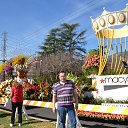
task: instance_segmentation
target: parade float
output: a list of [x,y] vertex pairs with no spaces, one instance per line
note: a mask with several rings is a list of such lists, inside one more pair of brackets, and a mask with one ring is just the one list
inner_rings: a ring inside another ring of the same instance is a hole
[[94,20],[91,16],[92,24],[92,25],[98,40],[98,44],[100,56],[100,61],[99,70],[95,80],[93,82],[93,86],[94,86],[98,89],[98,93],[94,93],[94,97],[111,98],[115,100],[127,100],[128,98],[128,92],[127,94],[128,86],[128,70],[127,66],[128,56],[128,5],[126,5],[126,8],[122,10],[118,11],[110,12],[106,11],[104,7],[101,15],[95,19]]
[[[9,96],[11,84],[12,81],[17,80],[18,82],[22,81],[22,85],[24,86],[24,98],[26,99],[37,100],[41,100],[46,96],[48,95],[48,91],[47,89],[49,86],[48,82],[39,83],[35,85],[35,83],[31,81],[34,79],[28,79],[28,74],[32,68],[33,65],[40,62],[39,60],[31,60],[31,57],[27,57],[23,55],[19,55],[19,56],[14,57],[8,61],[3,64],[0,65],[0,69],[1,71],[0,73],[5,72],[6,80],[1,82],[0,85],[0,96],[4,98],[8,98]],[[19,73],[20,81],[17,77],[17,70]]]
[[[102,14],[98,17],[94,19],[91,17],[92,22],[92,26],[94,30],[98,40],[99,56],[90,56],[85,58],[85,62],[83,66],[83,68],[87,70],[88,68],[92,66],[96,68],[98,67],[98,73],[96,74],[92,74],[92,83],[91,87],[97,89],[97,91],[92,91],[91,93],[93,94],[94,98],[104,99],[105,102],[107,102],[107,100],[111,99],[110,103],[104,103],[103,102],[101,106],[95,105],[97,106],[91,106],[87,109],[83,111],[79,110],[78,115],[80,115],[84,117],[86,117],[104,120],[112,120],[118,118],[120,120],[124,120],[126,123],[128,119],[128,104],[123,102],[128,100],[128,92],[127,94],[128,86],[128,34],[128,4],[127,4],[125,9],[119,11],[109,12],[104,9],[106,8],[103,8],[103,10]],[[123,101],[119,104],[118,101]],[[90,111],[90,108],[92,108],[92,111]],[[104,108],[104,112],[100,112],[103,110]],[[120,114],[117,112],[121,112]],[[117,106],[118,110],[116,108]]]
[[[102,15],[96,18],[97,19],[92,19],[92,25],[96,35],[98,39],[99,55],[90,55],[90,57],[87,57],[84,66],[87,69],[90,65],[93,66],[98,67],[98,73],[93,75],[93,81],[91,87],[91,88],[95,88],[96,90],[92,92],[95,98],[112,98],[116,100],[127,100],[128,96],[127,89],[128,91],[128,77],[127,73],[128,73],[127,65],[128,55],[127,51],[128,47],[128,6],[126,6],[126,8],[120,11],[110,12],[109,12],[104,9]],[[77,112],[79,116],[101,119],[110,120],[118,120],[127,121],[128,119],[128,104],[104,104],[100,105],[88,104],[83,104],[79,103],[79,107]],[[24,101],[24,105],[30,106],[52,108],[52,103],[48,101],[45,101],[33,100],[33,96],[32,94],[31,99],[25,99]],[[26,83],[26,87],[27,87],[25,92],[29,91],[32,89],[37,90],[34,92],[42,92],[41,95],[45,93],[46,93],[47,97],[49,96],[47,92],[48,91],[43,90],[44,87],[42,87],[42,91],[40,86],[35,86],[29,84],[31,83]],[[7,88],[6,88],[10,83],[11,79],[6,81],[0,84],[0,93],[5,93]],[[5,103],[7,99],[3,96],[6,94],[1,94],[0,102]],[[25,62],[23,68],[27,69],[24,75],[26,75],[30,66],[34,63],[30,63],[30,65],[24,66]],[[17,62],[13,64],[11,65],[14,66],[14,70],[18,63]],[[7,72],[7,69],[11,69],[11,71],[13,71],[13,66],[12,68],[8,67],[10,68],[5,68]],[[11,72],[8,72],[10,78]],[[46,82],[44,86],[48,87]],[[126,62],[125,66],[123,62]],[[2,65],[3,68],[6,65]],[[24,61],[27,62],[29,61]]]

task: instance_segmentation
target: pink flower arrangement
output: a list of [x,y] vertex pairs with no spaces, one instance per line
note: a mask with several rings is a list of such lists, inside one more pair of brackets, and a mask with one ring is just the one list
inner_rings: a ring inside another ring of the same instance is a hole
[[92,66],[98,66],[99,67],[100,60],[100,56],[98,55],[90,55],[85,58],[85,62],[83,66],[81,67],[85,69]]

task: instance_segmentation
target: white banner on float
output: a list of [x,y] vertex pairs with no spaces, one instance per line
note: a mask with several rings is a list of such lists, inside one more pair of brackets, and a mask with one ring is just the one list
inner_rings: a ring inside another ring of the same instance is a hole
[[123,74],[125,75],[111,75],[97,76],[96,79],[97,83],[96,87],[98,90],[98,94],[94,94],[95,99],[97,97],[101,97],[105,99],[106,98],[113,98],[115,100],[127,100],[128,98],[128,74]]
[[97,83],[97,85],[128,85],[128,74],[124,74],[126,75],[110,75],[98,76],[96,77]]

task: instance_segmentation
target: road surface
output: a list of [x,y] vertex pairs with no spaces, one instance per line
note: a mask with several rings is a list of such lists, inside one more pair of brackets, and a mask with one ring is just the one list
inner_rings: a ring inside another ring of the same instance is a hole
[[[52,122],[56,122],[56,114],[52,112],[52,109],[46,108],[37,107],[29,106],[24,107],[26,108],[26,113],[27,111],[28,116],[33,117],[40,120],[44,120],[44,119],[49,121]],[[128,128],[128,125],[124,124],[119,124],[115,123],[117,124],[111,123],[105,123],[98,120],[94,121],[90,120],[81,120],[80,118],[80,122],[83,128]],[[0,109],[4,109],[9,110],[11,109],[7,107],[6,109],[3,105],[0,105]]]

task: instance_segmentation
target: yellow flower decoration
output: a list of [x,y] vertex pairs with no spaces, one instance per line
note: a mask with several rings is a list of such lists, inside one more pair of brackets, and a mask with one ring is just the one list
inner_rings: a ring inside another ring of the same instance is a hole
[[0,73],[2,73],[4,69],[5,65],[5,63],[1,63],[3,64],[0,64]]
[[21,55],[13,57],[11,61],[12,61],[12,64],[13,66],[19,63],[20,60],[24,59],[26,62],[27,58],[25,55]]

